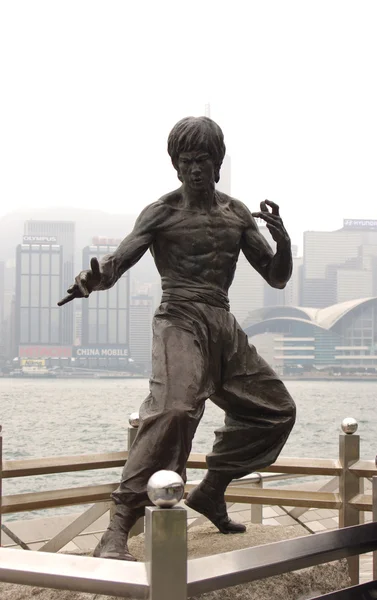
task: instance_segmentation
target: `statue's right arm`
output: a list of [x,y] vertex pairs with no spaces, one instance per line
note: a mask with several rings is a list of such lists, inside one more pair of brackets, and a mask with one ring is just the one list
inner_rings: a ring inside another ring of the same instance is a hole
[[111,288],[125,272],[138,262],[152,244],[157,230],[163,221],[166,213],[166,207],[162,203],[158,201],[146,207],[141,213],[137,219],[133,230],[120,244],[114,252],[103,257],[99,263],[101,275],[101,281],[100,286],[96,289],[103,290]]
[[153,242],[158,228],[164,221],[168,208],[163,202],[157,201],[144,209],[137,219],[133,231],[123,240],[114,253],[104,256],[100,262],[94,256],[91,260],[91,268],[80,273],[75,279],[75,283],[67,290],[68,295],[58,302],[58,306],[62,306],[76,298],[88,297],[92,291],[106,290],[112,287],[122,275],[142,257]]

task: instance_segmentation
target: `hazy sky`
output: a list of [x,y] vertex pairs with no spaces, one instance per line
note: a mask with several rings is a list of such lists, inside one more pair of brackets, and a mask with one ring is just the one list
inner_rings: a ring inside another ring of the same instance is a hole
[[178,184],[166,150],[167,135],[176,121],[185,116],[203,114],[205,103],[211,103],[211,116],[222,126],[232,162],[232,193],[255,211],[266,197],[280,204],[282,217],[296,243],[305,229],[332,229],[342,226],[342,218],[377,218],[377,96],[376,73],[377,41],[377,2],[371,1],[207,0],[174,1],[87,0],[4,0],[0,6],[0,195],[0,215],[25,207],[67,206],[101,208],[110,212],[135,213]]

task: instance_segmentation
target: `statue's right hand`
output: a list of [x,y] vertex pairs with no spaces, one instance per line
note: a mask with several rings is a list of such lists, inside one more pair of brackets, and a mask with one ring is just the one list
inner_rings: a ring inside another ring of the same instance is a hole
[[101,276],[98,258],[93,257],[90,263],[91,269],[82,271],[75,278],[75,282],[67,291],[68,295],[57,303],[59,307],[71,301],[75,298],[88,297],[93,290],[97,289],[101,281]]

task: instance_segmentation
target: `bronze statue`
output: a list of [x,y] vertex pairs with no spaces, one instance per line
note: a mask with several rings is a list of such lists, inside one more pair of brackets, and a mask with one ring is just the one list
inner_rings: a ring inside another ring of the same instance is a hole
[[[225,152],[223,133],[218,125],[207,117],[188,117],[175,124],[168,138],[168,152],[182,185],[145,208],[137,219],[134,229],[121,243],[114,253],[100,260],[92,259],[90,269],[80,273],[59,306],[77,297],[88,297],[91,292],[108,289],[150,249],[161,277],[163,293],[161,303],[153,318],[152,375],[150,381],[150,392],[140,409],[140,425],[123,472],[119,487],[112,495],[117,507],[111,522],[94,552],[94,556],[134,561],[127,547],[128,532],[150,503],[146,491],[148,478],[159,469],[174,470],[186,480],[186,465],[195,432],[204,411],[205,402],[208,398],[225,411],[225,425],[217,431],[213,450],[207,457],[208,471],[203,480],[187,497],[186,504],[209,519],[223,533],[242,533],[246,528],[228,517],[224,495],[229,482],[273,463],[281,451],[295,422],[295,404],[283,383],[249,343],[247,336],[229,310],[228,291],[233,279],[240,250],[268,283],[275,288],[284,288],[292,273],[291,243],[280,216],[278,204],[265,200],[260,206],[260,212],[251,213],[243,203],[215,189]],[[257,227],[254,217],[263,219],[277,245],[275,254]]]

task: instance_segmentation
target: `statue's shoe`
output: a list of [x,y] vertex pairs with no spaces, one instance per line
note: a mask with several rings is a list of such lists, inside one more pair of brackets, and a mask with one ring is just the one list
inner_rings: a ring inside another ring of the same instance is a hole
[[247,530],[245,525],[231,520],[228,515],[225,501],[223,497],[216,497],[215,490],[205,484],[201,483],[187,496],[185,503],[188,507],[205,516],[216,526],[221,533],[226,534],[244,533]]
[[93,557],[130,561],[136,561],[135,557],[129,552],[128,545],[128,536],[130,530],[136,522],[144,513],[144,508],[131,509],[124,505],[118,503],[115,513],[112,518],[108,528],[97,545],[93,553]]
[[136,561],[135,557],[129,552],[127,544],[127,538],[128,536],[121,532],[107,530],[103,535],[93,552],[93,557],[130,561]]

